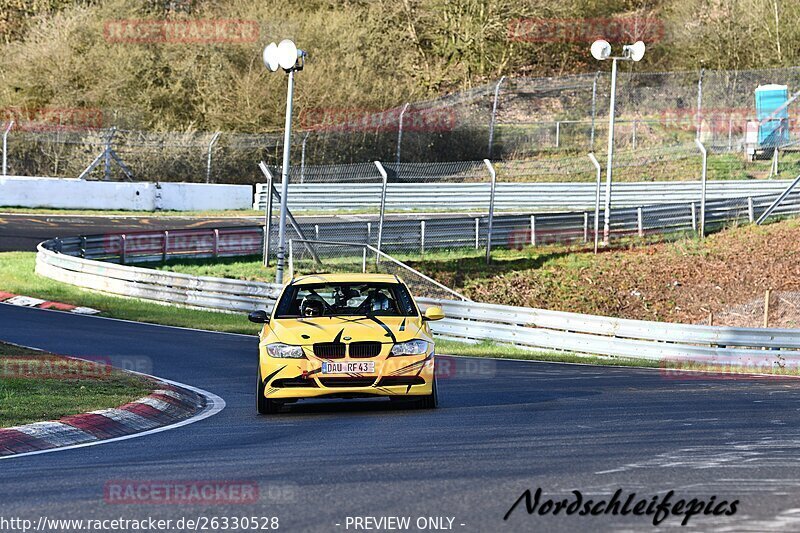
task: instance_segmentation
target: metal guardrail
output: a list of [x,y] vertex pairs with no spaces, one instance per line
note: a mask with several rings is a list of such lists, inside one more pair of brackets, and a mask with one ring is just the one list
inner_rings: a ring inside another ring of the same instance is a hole
[[[478,183],[387,183],[386,210],[390,212],[414,210],[453,211],[484,211],[488,208],[491,184],[487,181]],[[588,210],[594,207],[597,186],[593,183],[509,183],[500,181],[496,187],[495,209],[525,211],[544,210]],[[296,212],[303,211],[377,209],[382,195],[381,179],[377,176],[375,183],[290,183],[289,208]],[[659,204],[700,202],[701,181],[663,182],[614,183],[612,199],[615,206],[624,207]],[[708,181],[707,196],[709,200],[777,194],[785,190],[792,180]],[[253,209],[266,209],[266,184],[260,183],[256,185]],[[605,184],[600,187],[604,196]]]
[[[580,353],[662,360],[693,360],[711,364],[779,366],[800,359],[800,331],[787,329],[762,329],[674,324],[613,318],[472,302],[420,299],[422,307],[436,304],[443,307],[448,318],[431,324],[436,334],[467,341],[487,340],[511,343],[532,348]],[[58,246],[56,240],[39,244],[35,272],[52,279],[107,293],[228,312],[239,312],[269,308],[274,302],[281,287],[274,284],[196,276],[100,262],[59,253],[51,249]]]
[[[241,226],[227,228],[132,232],[121,234],[91,235],[58,239],[54,243],[55,249],[66,254],[122,264],[134,264],[180,258],[206,258],[257,255],[264,251],[264,228],[260,226]],[[427,215],[416,220],[389,218],[385,221],[381,238],[381,250],[388,253],[413,252],[428,250],[479,248],[485,246],[488,233],[488,217]],[[593,211],[494,216],[491,246],[517,248],[530,244],[546,244],[572,242],[592,242],[595,224]],[[653,235],[695,231],[699,228],[700,208],[695,202],[611,209],[611,238]],[[778,193],[754,197],[710,200],[706,204],[706,227],[712,229],[736,222],[754,222],[778,197]],[[312,223],[298,223],[302,233],[316,240],[333,240],[355,244],[376,246],[378,237],[377,222],[337,220]],[[800,213],[800,194],[791,194],[771,213],[776,216]],[[277,244],[277,234],[271,234],[272,251]],[[289,237],[298,240],[304,239],[291,229]]]

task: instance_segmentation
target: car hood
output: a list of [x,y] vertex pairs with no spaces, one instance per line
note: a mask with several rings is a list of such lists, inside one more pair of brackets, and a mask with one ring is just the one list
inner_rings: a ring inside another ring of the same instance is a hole
[[278,342],[294,345],[309,345],[321,342],[342,342],[375,341],[383,343],[398,342],[428,337],[422,329],[422,321],[416,317],[392,317],[388,316],[366,317],[359,317],[326,317],[282,319],[273,320],[269,325]]

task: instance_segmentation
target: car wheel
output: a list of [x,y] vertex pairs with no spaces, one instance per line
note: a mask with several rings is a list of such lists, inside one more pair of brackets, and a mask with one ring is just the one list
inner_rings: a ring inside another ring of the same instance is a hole
[[438,387],[436,378],[434,377],[432,389],[432,394],[421,397],[418,401],[418,407],[421,409],[433,409],[438,407]]
[[260,364],[257,379],[257,387],[256,400],[258,413],[262,415],[277,413],[280,407],[279,403],[273,400],[264,397],[265,384],[262,379],[260,372]]

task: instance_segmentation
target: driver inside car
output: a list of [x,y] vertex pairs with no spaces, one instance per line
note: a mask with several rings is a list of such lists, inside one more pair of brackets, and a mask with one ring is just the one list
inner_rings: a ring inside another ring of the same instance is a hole
[[300,306],[301,316],[306,317],[318,317],[323,315],[325,304],[321,296],[315,294],[311,294],[303,298]]
[[370,291],[369,295],[370,303],[370,307],[371,311],[375,312],[380,311],[387,311],[394,308],[389,298],[381,292],[377,291]]

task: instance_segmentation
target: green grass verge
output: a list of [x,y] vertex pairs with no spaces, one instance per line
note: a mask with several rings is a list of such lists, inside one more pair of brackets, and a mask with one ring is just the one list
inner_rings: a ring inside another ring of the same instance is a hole
[[248,322],[244,314],[223,313],[168,306],[146,301],[107,295],[82,289],[34,274],[35,252],[6,252],[0,254],[0,290],[8,292],[60,302],[89,307],[102,311],[104,316],[153,323],[218,331],[255,334],[258,330],[257,326]]
[[82,363],[76,368],[74,361],[67,367],[65,358],[0,342],[0,427],[9,427],[39,421],[56,420],[62,417],[100,409],[116,407],[147,395],[152,391],[154,385],[151,381],[123,371],[111,370],[99,364]]

